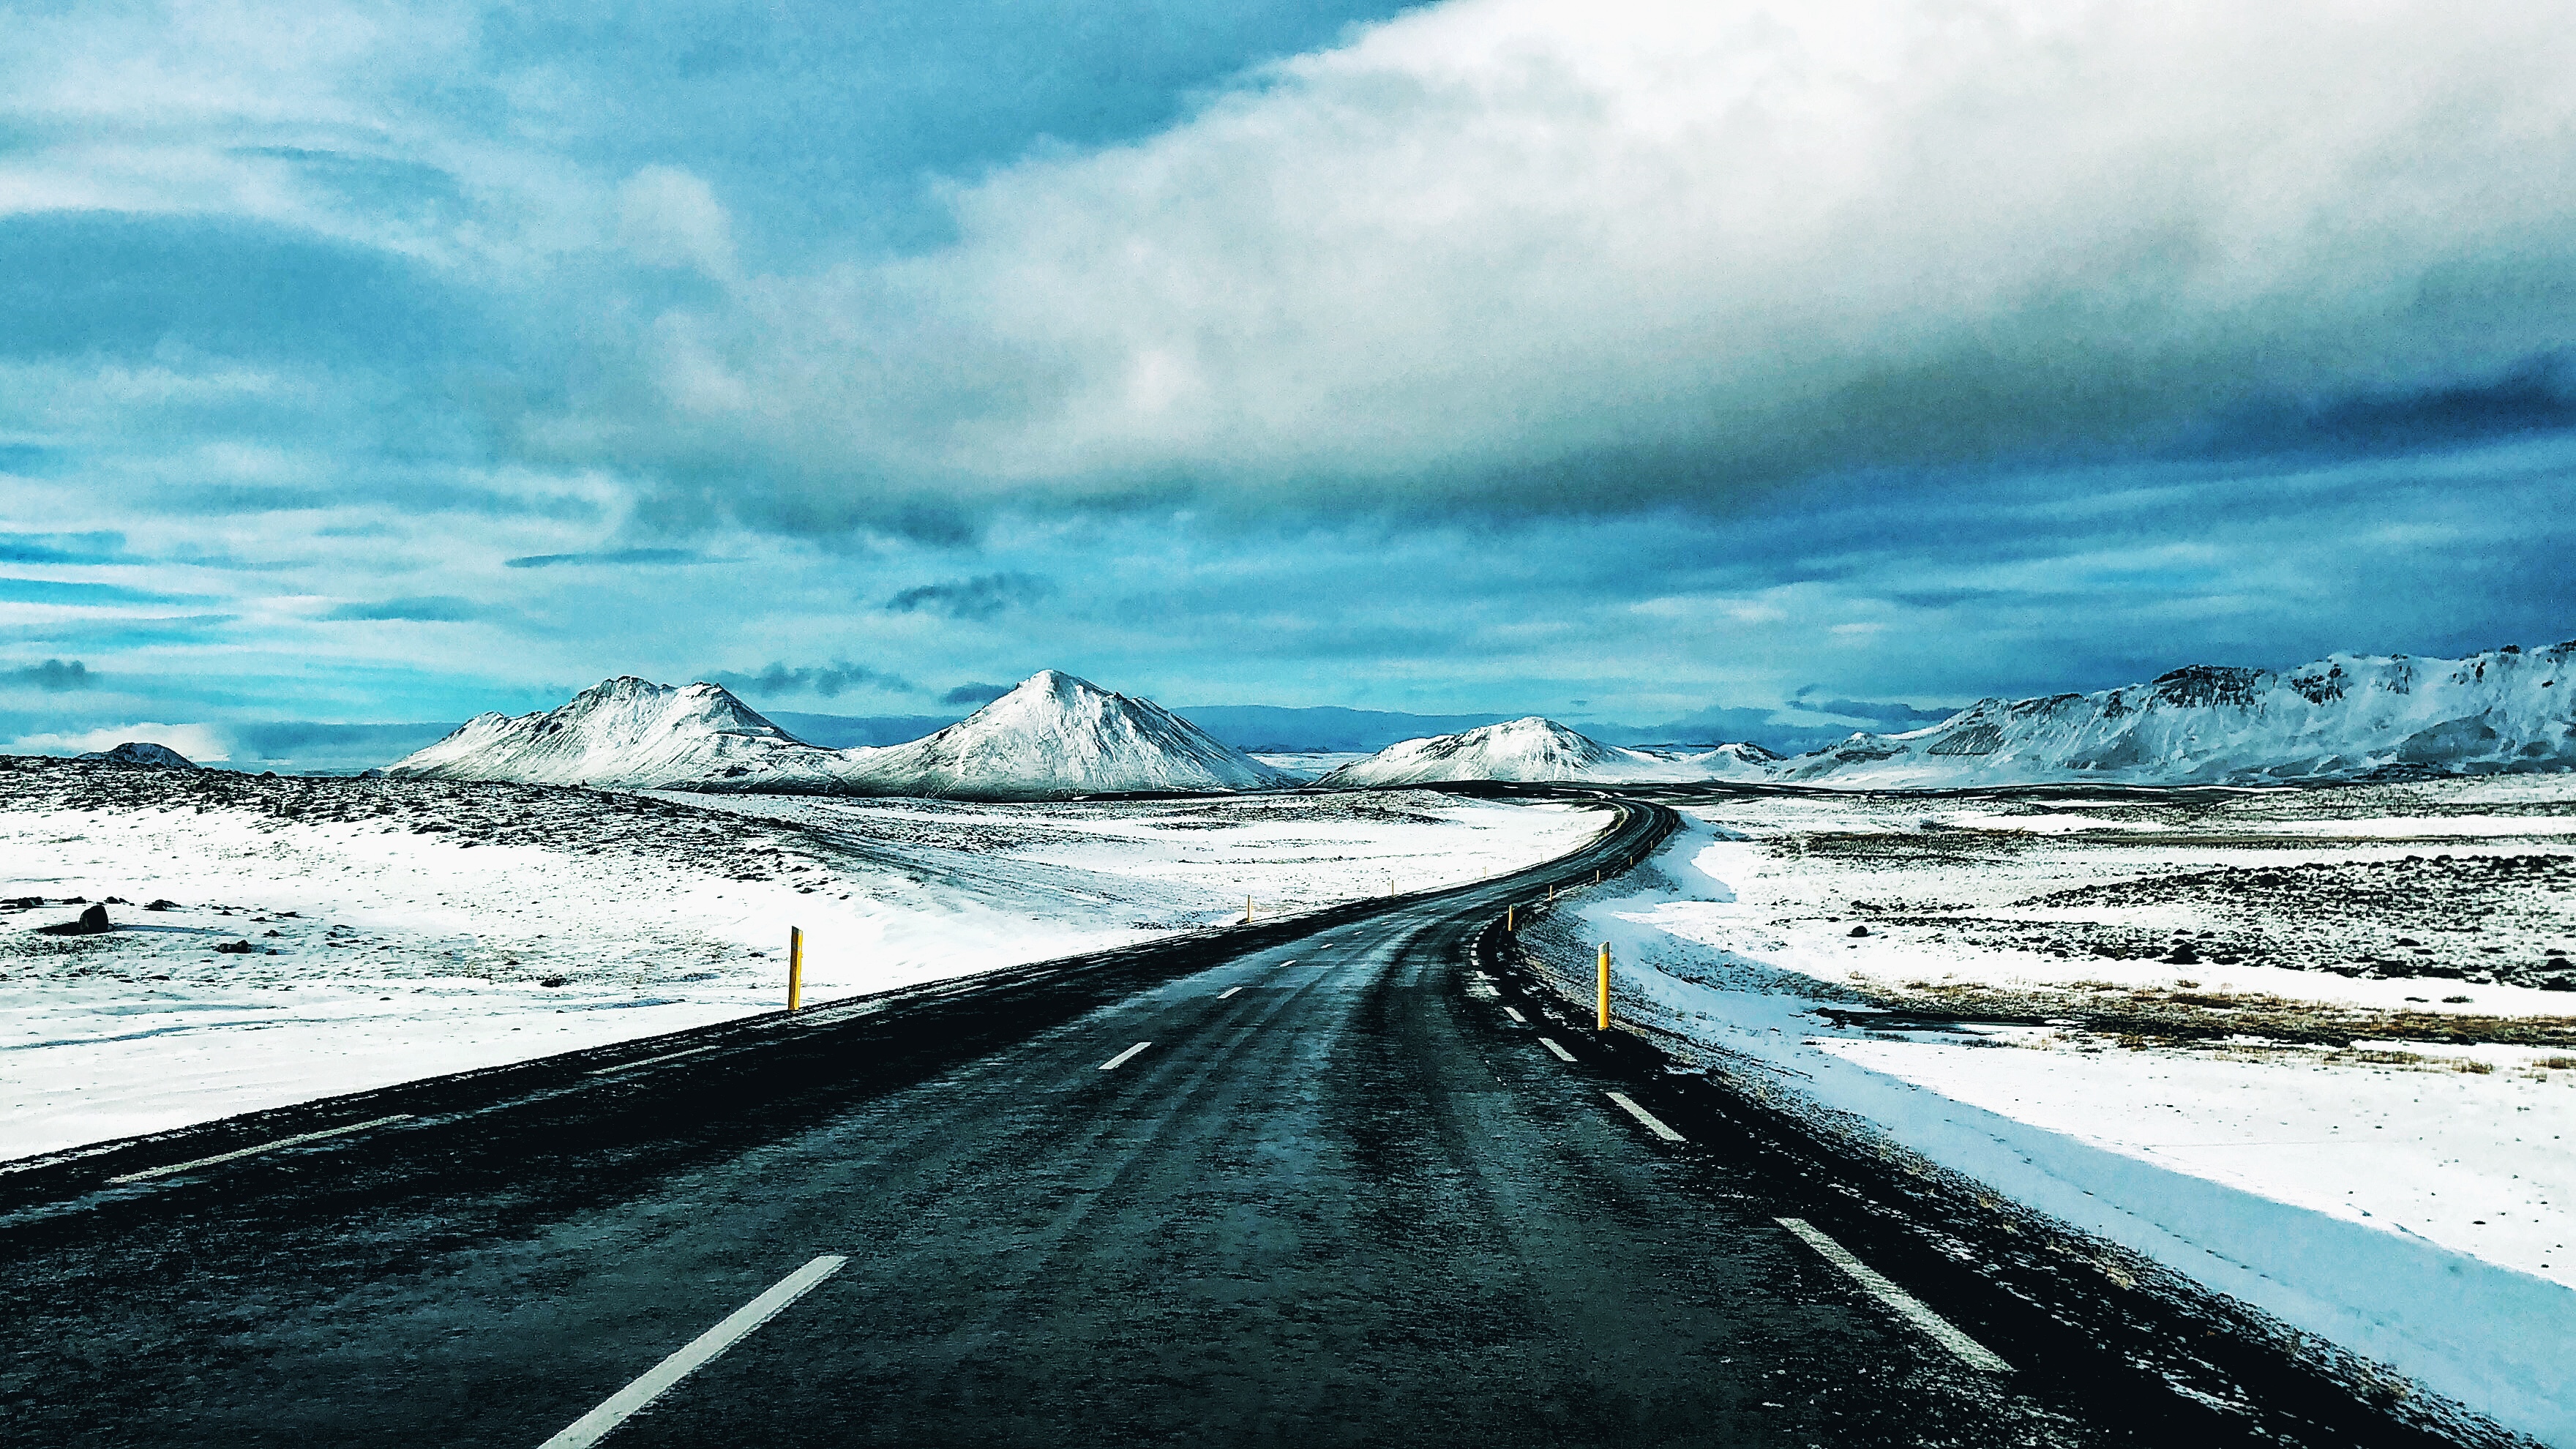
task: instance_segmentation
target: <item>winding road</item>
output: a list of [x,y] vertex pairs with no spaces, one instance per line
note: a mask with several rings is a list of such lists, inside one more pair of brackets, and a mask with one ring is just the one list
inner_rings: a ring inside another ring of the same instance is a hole
[[1783,1118],[1671,1063],[1505,966],[1494,942],[1505,905],[1622,865],[1663,837],[1671,812],[1632,800],[1601,840],[1542,870],[1432,895],[1372,903],[221,1123],[0,1175],[0,1438],[12,1445],[1034,1445],[1095,1444],[1856,1445],[2451,1442],[2298,1359],[2218,1304],[2121,1293],[2058,1264],[2028,1225],[1977,1213],[1878,1163],[1845,1160]]

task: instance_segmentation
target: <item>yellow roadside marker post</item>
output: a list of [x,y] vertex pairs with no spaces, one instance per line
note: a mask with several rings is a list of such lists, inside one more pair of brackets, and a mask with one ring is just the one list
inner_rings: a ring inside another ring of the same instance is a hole
[[801,979],[802,935],[801,928],[791,927],[788,982],[788,1011],[792,1013],[801,1008]]
[[1604,1033],[1611,1029],[1611,950],[1605,941],[1600,947],[1598,959],[1598,1029]]
[[1246,910],[1244,921],[1247,925],[1253,922],[1254,916],[1254,904],[1253,897],[1248,894],[1246,900]]
[[1511,933],[1516,929],[1514,925],[1516,906],[1511,904],[1507,904],[1507,910],[1506,929],[1507,933]]

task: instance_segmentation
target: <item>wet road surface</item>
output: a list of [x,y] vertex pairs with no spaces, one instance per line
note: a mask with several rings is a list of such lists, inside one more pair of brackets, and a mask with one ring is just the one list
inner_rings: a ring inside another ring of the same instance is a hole
[[[1633,807],[1614,835],[1548,873],[1037,971],[349,1101],[335,1123],[274,1118],[32,1171],[0,1198],[0,1421],[11,1444],[785,1445],[1338,1444],[2062,1444],[2250,1441],[2281,1426],[2207,1421],[2189,1399],[2047,1348],[2055,1335],[1950,1285],[1860,1218],[1838,1239],[1835,1166],[1736,1141],[1724,1111],[1497,970],[1477,946],[1504,904],[1644,849],[1668,817]],[[337,1126],[355,1130],[175,1172],[131,1175]],[[2297,1442],[2343,1442],[2362,1419]]]

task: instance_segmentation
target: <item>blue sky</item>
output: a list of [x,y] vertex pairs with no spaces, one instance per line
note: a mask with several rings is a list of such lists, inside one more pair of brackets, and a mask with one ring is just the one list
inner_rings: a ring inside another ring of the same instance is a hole
[[545,706],[608,674],[723,678],[764,708],[845,715],[953,713],[962,689],[1056,666],[1173,703],[1319,704],[1759,730],[1883,719],[1993,694],[2107,687],[2189,662],[2292,664],[2338,649],[2437,654],[2576,636],[2566,564],[2576,520],[2576,40],[2548,6],[2112,5],[1855,0],[1707,5],[642,5],[560,22],[473,4],[87,4],[9,6],[0,124],[0,743],[65,750],[138,734],[244,761],[289,721],[437,721]]

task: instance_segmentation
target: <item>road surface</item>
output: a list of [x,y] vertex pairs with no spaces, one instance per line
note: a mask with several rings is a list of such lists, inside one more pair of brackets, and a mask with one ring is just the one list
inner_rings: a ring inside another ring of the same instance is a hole
[[1621,865],[1659,838],[1670,816],[1642,803],[1585,853],[1517,878],[433,1083],[162,1138],[0,1179],[0,1438],[32,1445],[1031,1445],[1098,1444],[1885,1445],[2432,1442],[2198,1306],[2104,1301],[2096,1280],[2056,1276],[2028,1241],[1988,1243],[1882,1171],[1843,1161],[1658,1057],[1500,965],[1492,930],[1505,905]]

